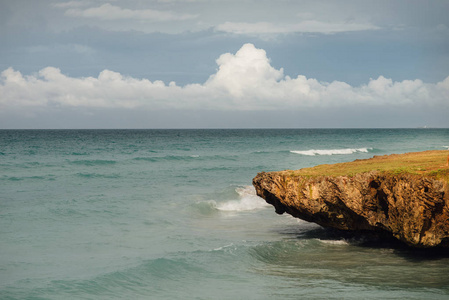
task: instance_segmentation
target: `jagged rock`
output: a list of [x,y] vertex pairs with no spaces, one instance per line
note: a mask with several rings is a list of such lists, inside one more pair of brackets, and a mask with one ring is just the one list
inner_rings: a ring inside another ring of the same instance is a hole
[[295,171],[267,172],[260,173],[252,180],[258,195],[274,206],[277,213],[288,213],[295,217],[327,227],[356,231],[365,230],[390,232],[393,236],[409,245],[417,247],[431,247],[440,246],[449,247],[449,170],[446,164],[448,151],[428,151],[408,154],[376,157],[366,160],[359,160],[349,163],[319,166]]

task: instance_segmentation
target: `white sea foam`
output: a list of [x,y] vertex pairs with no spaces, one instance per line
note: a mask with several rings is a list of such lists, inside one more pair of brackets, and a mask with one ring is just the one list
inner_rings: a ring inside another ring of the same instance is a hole
[[213,249],[213,251],[220,251],[230,247],[234,247],[234,244],[232,243],[230,244],[228,244],[224,246]]
[[359,152],[364,153],[368,153],[371,148],[348,148],[346,149],[327,149],[329,150],[323,149],[319,150],[321,149],[316,150],[314,149],[302,151],[297,151],[293,150],[289,152],[302,155],[312,156],[319,155],[344,155],[351,154]]
[[345,240],[325,240],[317,239],[321,242],[325,244],[338,245],[349,245],[349,243]]
[[231,200],[217,204],[216,209],[223,211],[232,211],[236,212],[243,211],[248,211],[270,207],[270,205],[266,203],[263,199],[257,196],[254,186],[246,186],[242,187],[235,188],[240,198],[236,200]]

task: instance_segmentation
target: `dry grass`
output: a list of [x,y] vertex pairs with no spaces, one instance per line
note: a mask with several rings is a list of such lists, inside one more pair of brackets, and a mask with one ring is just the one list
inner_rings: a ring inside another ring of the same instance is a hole
[[398,174],[402,173],[426,175],[443,179],[449,182],[449,168],[448,164],[449,156],[449,151],[444,150],[436,151],[429,151],[379,156],[374,156],[373,158],[344,163],[328,165],[320,165],[310,168],[306,168],[294,171],[286,171],[289,175],[294,176],[352,176],[358,173],[363,173],[373,171],[385,172]]

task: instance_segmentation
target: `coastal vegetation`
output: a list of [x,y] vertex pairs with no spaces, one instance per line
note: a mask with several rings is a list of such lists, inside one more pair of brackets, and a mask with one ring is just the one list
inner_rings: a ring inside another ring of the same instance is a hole
[[318,166],[294,171],[266,172],[260,173],[252,180],[258,195],[274,206],[278,214],[288,213],[295,217],[327,227],[351,231],[364,231],[387,232],[410,246],[424,248],[441,246],[449,247],[449,151],[424,151],[420,152],[381,156],[345,163]]
[[443,150],[428,151],[400,154],[396,154],[380,156],[375,156],[369,159],[357,160],[350,162],[334,164],[325,164],[293,171],[289,170],[284,172],[290,176],[303,176],[307,177],[322,176],[353,176],[357,174],[375,171],[392,174],[401,174],[424,175],[449,182],[449,168],[448,164],[449,158],[449,151]]

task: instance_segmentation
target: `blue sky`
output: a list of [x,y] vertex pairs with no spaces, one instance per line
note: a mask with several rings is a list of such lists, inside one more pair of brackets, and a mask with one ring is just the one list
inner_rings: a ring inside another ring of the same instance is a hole
[[384,127],[449,127],[449,1],[374,1],[208,0],[166,0],[144,1],[136,0],[10,1],[0,0],[0,128],[175,128]]

